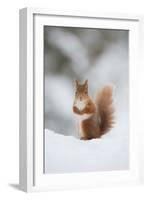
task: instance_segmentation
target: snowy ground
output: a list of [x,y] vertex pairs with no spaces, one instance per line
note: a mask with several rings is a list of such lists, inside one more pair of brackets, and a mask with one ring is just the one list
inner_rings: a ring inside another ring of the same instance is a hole
[[[57,173],[78,172],[98,171],[113,170],[123,170],[128,169],[129,165],[128,158],[129,153],[128,152],[128,133],[125,128],[120,131],[119,127],[116,126],[114,129],[100,139],[95,139],[88,141],[83,141],[76,138],[72,136],[66,136],[59,134],[47,129],[45,131],[45,173]],[[123,128],[123,124],[122,125]]]

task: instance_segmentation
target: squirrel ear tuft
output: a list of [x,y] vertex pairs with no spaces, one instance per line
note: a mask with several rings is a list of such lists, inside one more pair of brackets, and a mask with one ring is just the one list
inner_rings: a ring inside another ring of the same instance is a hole
[[85,80],[84,85],[85,89],[88,90],[88,80],[89,79]]
[[75,80],[76,87],[78,87],[79,83],[78,84],[78,80]]
[[88,79],[86,79],[84,83],[84,85],[88,85]]

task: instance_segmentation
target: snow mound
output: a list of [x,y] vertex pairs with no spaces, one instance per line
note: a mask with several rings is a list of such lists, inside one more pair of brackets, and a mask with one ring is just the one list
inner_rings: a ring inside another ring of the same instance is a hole
[[113,170],[123,170],[128,169],[128,139],[125,134],[117,135],[114,131],[109,133],[105,135],[100,139],[94,139],[86,141],[80,140],[72,136],[66,136],[56,133],[51,130],[46,129],[45,132],[45,173],[57,173],[80,172],[100,171]]

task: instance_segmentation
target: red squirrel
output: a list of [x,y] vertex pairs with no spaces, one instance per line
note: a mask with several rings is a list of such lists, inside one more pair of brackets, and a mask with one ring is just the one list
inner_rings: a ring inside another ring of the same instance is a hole
[[109,85],[104,87],[98,94],[95,101],[92,100],[88,93],[88,80],[85,81],[84,84],[80,84],[76,79],[75,84],[76,82],[76,88],[74,101],[73,106],[73,111],[78,117],[78,130],[80,138],[80,139],[85,140],[89,140],[95,138],[99,138],[106,133],[113,127],[114,121],[114,111],[112,95],[113,91],[113,87]]

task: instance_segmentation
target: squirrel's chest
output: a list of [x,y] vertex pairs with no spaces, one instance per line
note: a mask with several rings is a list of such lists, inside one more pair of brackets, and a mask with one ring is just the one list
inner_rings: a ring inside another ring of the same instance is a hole
[[84,101],[76,100],[75,105],[79,110],[83,110],[85,108],[86,104],[86,102]]

